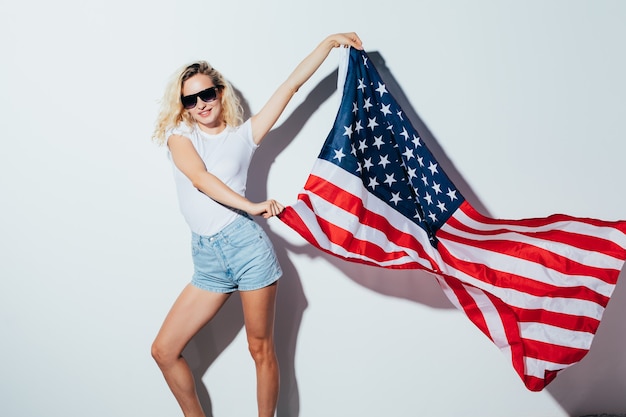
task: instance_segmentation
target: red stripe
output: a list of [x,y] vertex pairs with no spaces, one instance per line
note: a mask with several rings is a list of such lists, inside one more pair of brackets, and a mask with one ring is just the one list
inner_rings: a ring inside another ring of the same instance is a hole
[[319,217],[316,220],[320,228],[329,239],[333,243],[342,247],[349,252],[359,255],[363,255],[379,263],[396,260],[401,258],[407,256],[406,252],[400,251],[387,252],[379,246],[369,241],[356,238],[353,234]]
[[[524,369],[525,371],[524,354],[526,348],[520,336],[518,323],[515,315],[505,303],[490,294],[479,289],[475,288],[490,300],[496,310],[496,315],[502,327],[506,341],[511,352],[511,360],[513,368],[523,380],[525,380]],[[445,276],[444,280],[448,284],[455,294],[468,318],[488,337],[493,341],[491,334],[483,313],[473,297],[466,291],[465,286],[457,279],[453,277]],[[532,386],[527,387],[532,390]]]
[[474,262],[462,260],[452,255],[444,245],[440,244],[438,248],[444,262],[461,272],[486,283],[502,289],[512,289],[532,295],[537,296],[545,296],[587,300],[598,304],[605,308],[610,298],[596,292],[589,288],[583,286],[563,287],[534,280],[531,278],[506,272],[496,270],[487,266],[483,263]]
[[316,240],[305,223],[304,222],[293,208],[288,205],[278,217],[282,221],[303,237],[307,241],[315,246],[319,247]]
[[[375,228],[385,235],[388,240],[399,247],[409,248],[416,252],[420,258],[425,260],[436,270],[436,263],[423,248],[422,243],[410,234],[401,231],[392,226],[385,217],[371,211],[364,205],[361,199],[329,182],[320,177],[314,175],[310,175],[305,188],[309,192],[358,217],[360,223],[369,227]],[[303,196],[302,194],[297,197],[302,200]]]
[[436,235],[441,239],[445,239],[481,249],[515,257],[521,259],[536,263],[564,274],[594,277],[610,284],[615,284],[619,271],[612,269],[605,269],[581,264],[574,260],[552,252],[541,247],[522,242],[503,240],[477,240],[452,234],[441,229]]
[[594,318],[586,316],[574,315],[550,311],[542,309],[529,309],[510,306],[517,316],[520,323],[531,322],[545,324],[569,330],[586,332],[591,333],[595,333],[599,325],[600,321]]
[[485,230],[477,229],[463,223],[453,216],[446,222],[451,226],[462,231],[478,235],[487,236],[495,235],[503,233],[512,233],[537,239],[564,244],[587,251],[598,252],[618,259],[626,257],[626,250],[614,242],[600,237],[554,229],[555,230],[533,232],[527,231],[515,231],[505,228]]
[[588,353],[588,349],[573,348],[534,340],[524,339],[523,342],[526,348],[525,351],[525,356],[536,359],[560,364],[569,365],[578,362]]
[[456,278],[449,276],[443,276],[443,278],[452,291],[453,291],[464,311],[469,318],[485,335],[491,339],[491,335],[489,329],[481,311],[477,305],[473,297],[468,294],[462,282]]
[[465,200],[459,208],[471,218],[478,222],[494,225],[515,225],[529,227],[543,227],[558,222],[567,222],[572,221],[587,224],[598,227],[609,228],[613,228],[625,234],[626,234],[626,221],[606,221],[588,218],[580,218],[562,214],[555,214],[542,218],[532,218],[516,220],[495,219],[484,216],[477,211]]
[[[317,224],[319,228],[331,242],[342,247],[348,252],[353,254],[362,255],[376,262],[369,261],[358,258],[349,258],[349,260],[361,263],[378,266],[380,262],[392,261],[403,257],[407,254],[399,251],[393,252],[387,252],[378,246],[370,242],[357,239],[349,232],[316,216]],[[295,210],[291,207],[286,207],[284,211],[279,215],[280,220],[292,228],[302,236],[310,243],[330,254],[340,257],[341,256],[333,252],[329,248],[321,246],[317,241],[309,228]],[[388,265],[387,268],[396,269],[426,269],[417,262],[405,262],[401,264]],[[300,195],[300,201],[310,207],[310,201],[307,195]]]
[[543,379],[528,375],[524,375],[523,380],[524,378],[524,383],[529,390],[536,392],[543,390],[557,375],[557,371],[545,371],[545,375]]

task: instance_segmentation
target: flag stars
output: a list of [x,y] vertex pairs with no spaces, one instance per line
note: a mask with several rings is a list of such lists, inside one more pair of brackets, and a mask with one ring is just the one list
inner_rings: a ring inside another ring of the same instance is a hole
[[388,93],[388,92],[385,85],[379,82],[378,83],[378,87],[375,91],[379,92],[379,93],[381,97],[386,93]]
[[438,172],[437,168],[438,164],[434,164],[431,160],[428,168],[431,172],[431,175],[433,175]]
[[334,149],[335,155],[333,158],[339,160],[337,161],[341,162],[342,158],[346,156],[343,152],[344,151],[340,148],[341,149],[335,150]]
[[358,133],[360,133],[360,129],[361,131],[363,128],[361,125],[361,120],[357,120],[356,123],[355,128],[354,130]]
[[369,97],[365,99],[363,107],[365,110],[369,112],[369,108],[373,106],[371,103],[370,99]]
[[364,191],[386,203],[388,208],[406,217],[406,220],[428,230],[429,238],[457,209],[464,196],[445,175],[444,169],[428,150],[418,131],[406,120],[403,112],[392,96],[384,81],[366,71],[352,73],[352,83],[346,86],[344,101],[332,132],[332,137],[328,138],[320,157],[346,169],[360,179]]
[[376,136],[374,137],[374,141],[373,146],[376,146],[379,151],[382,145],[384,145],[384,141],[382,139],[382,135],[380,136]]
[[401,199],[400,194],[399,192],[397,193],[392,193],[392,198],[389,200],[392,202],[397,206],[398,202],[402,201],[402,197]]
[[344,126],[345,131],[343,135],[344,136],[348,136],[348,138],[351,138],[353,131],[351,126]]
[[379,125],[376,121],[376,117],[372,118],[368,118],[368,128],[372,129],[373,131],[376,126],[380,126]]
[[384,182],[384,183],[388,184],[389,187],[391,187],[393,183],[397,182],[395,178],[394,179],[394,174],[385,174],[386,178]]
[[390,163],[388,159],[388,155],[381,155],[380,160],[378,164],[383,166],[383,168],[386,168],[386,165]]
[[448,192],[446,193],[452,202],[453,201],[457,199],[456,193],[456,190],[451,190],[453,189],[448,188]]

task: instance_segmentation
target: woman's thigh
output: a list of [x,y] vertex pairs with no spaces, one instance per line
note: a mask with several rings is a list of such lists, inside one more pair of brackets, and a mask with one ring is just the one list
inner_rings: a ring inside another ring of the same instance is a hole
[[272,340],[274,324],[276,296],[278,285],[278,280],[270,285],[257,290],[245,291],[240,291],[240,295],[243,309],[246,331],[249,339],[259,339]]
[[219,293],[207,291],[188,284],[177,298],[165,319],[155,341],[155,343],[162,347],[167,348],[167,350],[180,353],[195,334],[216,315],[219,310],[224,304],[230,295],[227,293]]

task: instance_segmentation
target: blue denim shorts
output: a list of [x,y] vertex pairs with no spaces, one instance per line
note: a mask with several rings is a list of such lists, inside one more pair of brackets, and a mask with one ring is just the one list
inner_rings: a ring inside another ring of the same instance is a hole
[[263,229],[252,219],[246,216],[241,216],[213,236],[202,236],[192,232],[192,255],[194,266],[194,272],[191,283],[198,288],[214,292],[229,293],[237,290],[244,291],[256,290],[268,286],[280,278],[282,271],[275,254],[274,248]]

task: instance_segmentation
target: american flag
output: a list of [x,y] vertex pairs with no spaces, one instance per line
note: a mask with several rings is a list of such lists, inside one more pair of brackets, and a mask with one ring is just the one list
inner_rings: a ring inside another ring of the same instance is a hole
[[285,209],[279,218],[309,242],[324,251],[348,260],[388,268],[422,269],[432,272],[448,298],[507,356],[529,390],[540,391],[553,380],[559,371],[581,360],[589,349],[626,257],[626,221],[606,221],[562,215],[520,220],[497,220],[482,215],[468,203],[447,176],[392,96],[365,52],[350,49],[344,78],[340,75],[343,94],[336,120],[297,202]]

